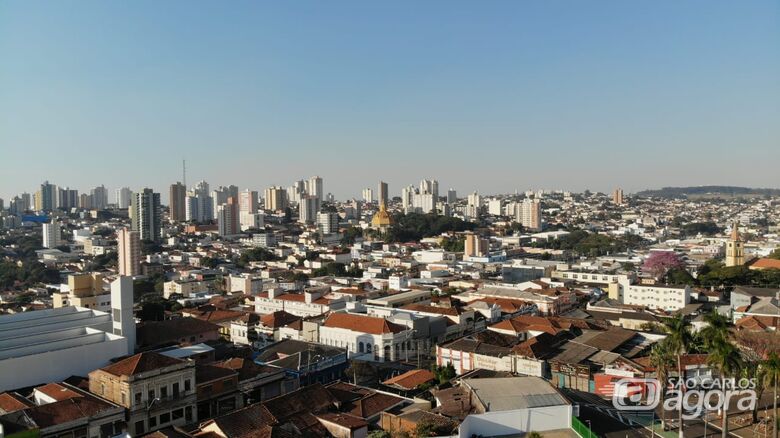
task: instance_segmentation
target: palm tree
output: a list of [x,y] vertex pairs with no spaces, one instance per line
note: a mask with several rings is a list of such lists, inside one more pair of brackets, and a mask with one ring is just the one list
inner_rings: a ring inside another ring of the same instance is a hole
[[705,350],[709,350],[716,347],[719,343],[727,341],[728,335],[728,319],[724,316],[715,310],[712,311],[704,316],[704,321],[708,324],[703,328],[701,329],[698,335]]
[[[682,392],[684,388],[684,377],[682,369],[682,356],[688,353],[693,341],[693,336],[691,330],[691,325],[681,313],[673,318],[668,318],[665,322],[665,329],[668,335],[665,341],[668,343],[668,347],[671,354],[676,355],[678,378],[678,388],[680,400],[682,400]],[[683,403],[677,403],[678,407],[679,433],[680,438],[684,438],[683,425]]]
[[[710,365],[718,369],[722,388],[724,401],[728,400],[728,390],[726,386],[726,379],[733,377],[738,375],[742,367],[742,359],[738,350],[733,344],[726,339],[724,339],[713,346],[709,353],[707,360]],[[723,407],[722,422],[721,431],[722,429],[722,438],[727,438],[729,434],[728,431],[728,406],[724,403]]]
[[774,418],[773,427],[773,438],[778,438],[777,400],[778,380],[780,377],[780,357],[773,351],[762,364],[763,371],[763,386],[768,387],[771,383],[773,390],[773,414]]
[[[656,377],[661,386],[661,406],[663,406],[665,402],[665,397],[670,368],[674,366],[674,358],[667,342],[663,341],[654,345],[650,353],[650,362],[656,371]],[[665,409],[662,409],[661,414],[662,430],[666,430],[666,413]]]

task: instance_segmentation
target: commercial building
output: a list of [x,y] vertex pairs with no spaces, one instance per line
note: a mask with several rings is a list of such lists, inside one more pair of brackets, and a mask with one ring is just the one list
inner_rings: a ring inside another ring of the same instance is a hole
[[160,194],[155,192],[149,188],[144,188],[140,192],[134,193],[131,208],[131,220],[132,230],[139,232],[141,240],[147,240],[159,242],[161,237],[161,215]]
[[76,307],[66,307],[27,312],[0,316],[0,391],[62,380],[74,375],[84,375],[97,368],[107,365],[111,359],[132,354],[135,340],[135,325],[132,306],[132,280],[126,276],[112,283],[112,309],[111,313]]
[[126,408],[128,421],[128,433],[132,436],[139,436],[165,427],[182,426],[196,421],[195,361],[174,358],[153,352],[143,352],[95,370],[89,373],[89,389],[92,393]]
[[123,228],[117,232],[118,254],[118,266],[119,274],[125,276],[136,276],[141,274],[140,267],[141,252],[140,233],[137,231],[133,231]]

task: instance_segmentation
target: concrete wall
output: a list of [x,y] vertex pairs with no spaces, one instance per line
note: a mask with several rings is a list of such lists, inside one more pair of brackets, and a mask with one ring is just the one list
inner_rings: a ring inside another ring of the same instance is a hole
[[128,354],[126,338],[110,335],[104,335],[108,338],[102,342],[72,347],[66,349],[49,351],[25,356],[8,358],[0,361],[0,391],[4,391],[17,388],[45,383],[60,381],[72,375],[86,376],[90,372],[100,367],[108,365],[110,359]]
[[545,431],[570,428],[571,422],[571,405],[566,405],[557,406],[496,412],[489,412],[482,414],[471,414],[461,423],[458,437],[463,438],[469,438],[474,435],[489,436],[497,436],[527,433],[531,431],[541,432]]

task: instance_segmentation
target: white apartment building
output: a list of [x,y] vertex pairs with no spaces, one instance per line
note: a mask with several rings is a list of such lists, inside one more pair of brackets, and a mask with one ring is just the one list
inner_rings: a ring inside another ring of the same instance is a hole
[[609,297],[615,299],[624,304],[643,306],[652,309],[661,309],[669,311],[675,311],[681,309],[690,302],[691,294],[691,290],[690,286],[649,285],[632,284],[628,281],[622,281],[609,285]]
[[321,235],[326,235],[338,233],[339,229],[339,217],[338,213],[332,212],[322,212],[317,214],[317,224],[318,230]]
[[253,213],[244,211],[240,211],[240,225],[241,231],[245,231],[251,229],[260,229],[264,227],[264,215],[261,213]]
[[308,291],[301,294],[293,293],[286,293],[280,289],[272,289],[260,294],[255,297],[255,313],[262,314],[268,314],[280,311],[285,311],[291,314],[302,317],[317,316],[330,311],[341,310],[346,306],[346,300],[343,298],[332,299],[324,297],[322,291]]
[[44,223],[42,226],[43,230],[42,240],[43,238],[42,245],[45,248],[54,248],[60,244],[61,240],[61,229],[59,224],[54,220],[52,220],[51,223]]
[[393,323],[382,318],[346,313],[331,313],[319,329],[319,343],[347,349],[348,357],[362,360],[380,362],[400,360],[413,350],[413,330],[405,326]]

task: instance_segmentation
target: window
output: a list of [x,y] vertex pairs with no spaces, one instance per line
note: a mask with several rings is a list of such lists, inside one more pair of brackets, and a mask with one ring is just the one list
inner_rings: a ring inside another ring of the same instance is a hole
[[141,421],[137,421],[135,424],[135,435],[139,435],[143,433],[144,431],[144,422],[142,419]]
[[142,400],[142,393],[140,392],[136,392],[134,398],[134,403],[136,404],[140,404]]
[[155,399],[155,392],[153,388],[148,391],[148,402],[152,403],[151,402]]
[[160,415],[159,419],[160,425],[165,424],[170,422],[170,413],[165,413]]
[[105,388],[105,384],[103,383],[101,383],[101,394],[104,395],[105,395],[106,391]]
[[125,392],[121,392],[121,404],[124,405],[126,404],[126,394]]
[[161,386],[160,389],[160,398],[166,398],[168,395],[168,387],[166,386]]
[[191,390],[191,383],[189,379],[186,379],[184,382],[184,391],[186,392]]
[[172,412],[172,416],[173,420],[176,420],[182,418],[184,414],[183,409],[180,408],[173,411]]
[[113,320],[116,322],[121,323],[121,310],[119,309],[112,309],[113,311]]
[[151,429],[157,426],[157,417],[153,416],[152,416],[150,417],[149,418],[149,428]]
[[172,386],[172,395],[175,397],[177,397],[179,393],[179,384],[178,382],[174,382]]

